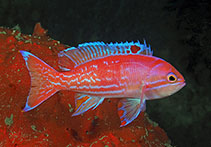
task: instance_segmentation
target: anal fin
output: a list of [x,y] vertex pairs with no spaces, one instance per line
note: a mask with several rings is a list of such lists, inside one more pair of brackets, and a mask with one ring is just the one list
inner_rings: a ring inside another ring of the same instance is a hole
[[79,115],[83,113],[92,108],[94,109],[100,104],[103,102],[104,98],[93,96],[82,94],[77,94],[75,98],[75,112],[71,115],[74,116]]

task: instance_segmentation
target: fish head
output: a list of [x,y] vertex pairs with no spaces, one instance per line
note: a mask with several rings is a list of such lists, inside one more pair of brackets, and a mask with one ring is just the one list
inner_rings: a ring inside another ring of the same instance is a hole
[[185,82],[184,78],[180,72],[170,64],[167,62],[161,59],[159,59],[156,65],[153,65],[149,75],[148,74],[146,93],[144,94],[146,95],[148,99],[156,99],[166,97],[171,95],[175,93],[185,86],[186,83]]

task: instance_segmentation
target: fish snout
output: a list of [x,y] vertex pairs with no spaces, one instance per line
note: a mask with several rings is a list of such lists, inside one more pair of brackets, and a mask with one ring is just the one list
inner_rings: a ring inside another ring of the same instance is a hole
[[184,81],[181,82],[180,81],[177,87],[177,91],[178,91],[183,88],[186,84],[186,82]]

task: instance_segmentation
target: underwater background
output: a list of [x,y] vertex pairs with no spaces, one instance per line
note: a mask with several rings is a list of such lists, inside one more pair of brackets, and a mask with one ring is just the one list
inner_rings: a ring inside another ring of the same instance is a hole
[[35,23],[40,22],[43,28],[48,29],[48,35],[52,38],[70,46],[76,46],[80,43],[96,41],[115,42],[136,41],[145,39],[151,46],[154,52],[154,55],[162,58],[169,62],[179,70],[183,74],[186,81],[186,86],[177,93],[164,99],[151,101],[147,101],[147,112],[150,119],[158,123],[160,127],[164,130],[171,141],[171,145],[181,147],[202,147],[211,146],[211,99],[211,91],[210,87],[211,81],[211,0],[117,0],[60,0],[42,1],[44,0],[0,0],[0,26],[12,28],[16,26],[25,34],[32,34]]

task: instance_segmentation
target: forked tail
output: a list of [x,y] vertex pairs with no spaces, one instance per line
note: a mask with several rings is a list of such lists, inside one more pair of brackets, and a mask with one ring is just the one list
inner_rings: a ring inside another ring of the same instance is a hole
[[33,109],[49,98],[51,96],[59,90],[57,86],[54,84],[53,83],[55,76],[58,72],[41,60],[32,54],[26,51],[20,51],[25,61],[31,77],[31,86],[30,90],[25,107],[23,110],[25,112]]

